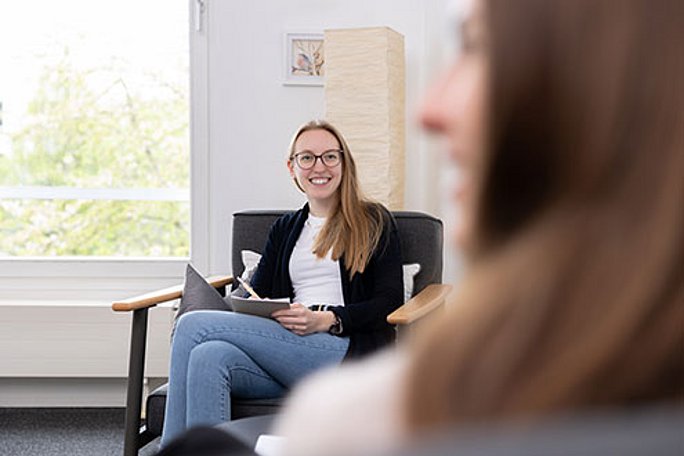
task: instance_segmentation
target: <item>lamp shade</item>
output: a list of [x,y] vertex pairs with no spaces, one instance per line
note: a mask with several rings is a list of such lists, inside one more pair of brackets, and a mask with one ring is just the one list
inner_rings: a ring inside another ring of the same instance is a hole
[[365,195],[383,203],[393,210],[402,209],[404,205],[405,141],[405,73],[404,40],[402,35],[387,27],[325,30],[326,74],[325,89],[326,119],[339,128],[346,139],[354,156],[362,189]]

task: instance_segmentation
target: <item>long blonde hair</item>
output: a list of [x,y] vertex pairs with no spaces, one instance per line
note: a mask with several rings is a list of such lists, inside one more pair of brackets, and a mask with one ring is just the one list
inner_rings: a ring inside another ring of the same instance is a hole
[[[332,250],[332,260],[343,259],[351,278],[356,273],[363,273],[380,240],[387,217],[387,213],[380,204],[369,201],[363,197],[359,186],[355,162],[349,147],[341,133],[326,120],[313,120],[302,125],[294,134],[289,147],[288,160],[293,164],[296,142],[303,132],[314,130],[325,130],[336,138],[342,151],[342,162],[343,170],[339,188],[337,205],[321,230],[314,243],[314,252],[319,258],[323,258]],[[295,183],[299,189],[303,191],[301,186],[295,177]]]
[[454,423],[532,417],[572,410],[663,401],[681,401],[684,394],[684,179],[684,58],[675,43],[684,41],[684,5],[681,1],[617,0],[518,0],[490,0],[486,2],[490,38],[490,73],[489,143],[481,178],[472,265],[450,317],[442,320],[418,345],[409,377],[406,417],[409,428],[415,432]]

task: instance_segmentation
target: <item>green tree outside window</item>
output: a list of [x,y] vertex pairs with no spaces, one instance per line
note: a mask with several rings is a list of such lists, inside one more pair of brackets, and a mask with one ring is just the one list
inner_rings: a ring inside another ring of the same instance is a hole
[[[0,186],[11,187],[35,186],[85,188],[145,189],[189,189],[189,143],[187,87],[170,84],[157,75],[146,75],[144,80],[131,85],[116,67],[79,70],[70,63],[69,52],[65,51],[62,59],[56,65],[45,67],[38,89],[30,103],[23,128],[10,135],[11,153],[0,153]],[[187,256],[189,252],[190,210],[188,201],[115,201],[79,199],[2,199],[0,203],[0,256]]]

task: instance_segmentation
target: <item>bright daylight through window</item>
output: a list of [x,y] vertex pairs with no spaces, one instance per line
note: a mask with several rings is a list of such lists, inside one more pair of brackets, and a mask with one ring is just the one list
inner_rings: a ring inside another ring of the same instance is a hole
[[86,0],[24,0],[2,2],[0,17],[0,257],[60,257],[73,256],[160,257],[189,256],[190,224],[189,189],[188,13],[186,0],[119,0],[110,2]]

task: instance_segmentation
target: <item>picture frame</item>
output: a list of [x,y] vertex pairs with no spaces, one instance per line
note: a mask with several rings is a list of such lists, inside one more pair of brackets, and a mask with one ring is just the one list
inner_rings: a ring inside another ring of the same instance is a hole
[[321,86],[324,84],[325,68],[324,37],[324,33],[300,32],[286,32],[284,38],[285,47],[284,52],[284,76],[283,85],[289,85]]

